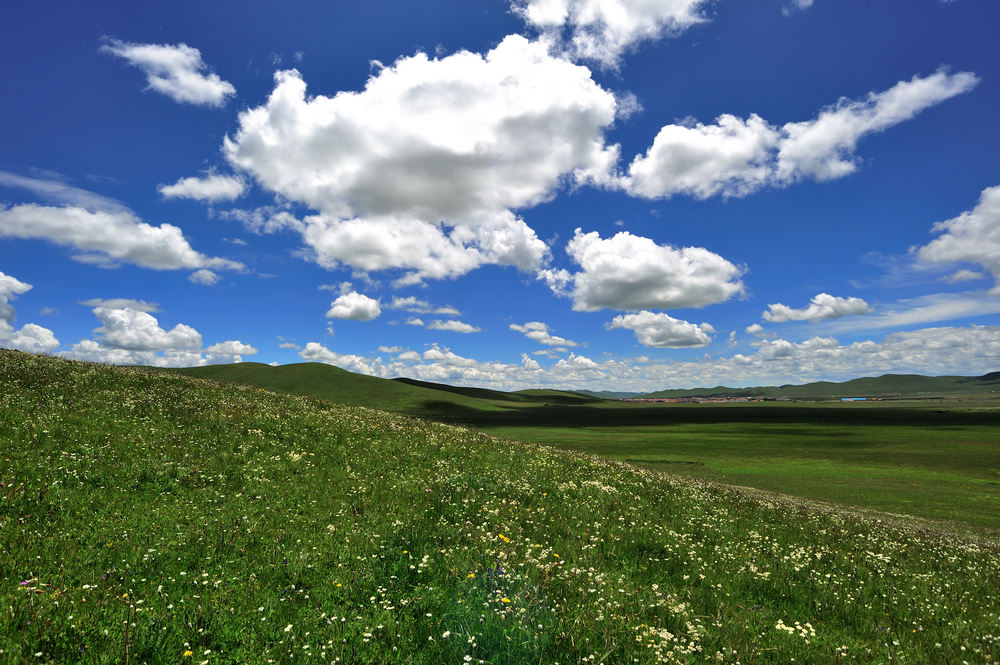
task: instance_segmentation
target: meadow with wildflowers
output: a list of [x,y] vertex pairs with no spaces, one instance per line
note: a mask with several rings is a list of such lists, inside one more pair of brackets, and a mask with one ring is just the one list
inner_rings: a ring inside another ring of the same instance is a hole
[[[757,488],[810,499],[952,523],[947,529],[988,530],[1000,538],[1000,402],[994,392],[1000,373],[976,377],[887,376],[859,379],[842,384],[821,383],[781,387],[780,391],[800,395],[795,401],[735,402],[703,404],[627,403],[557,390],[527,390],[508,393],[402,379],[390,380],[357,374],[317,362],[270,367],[256,362],[173,370],[186,375],[310,396],[469,426],[508,438],[593,454],[696,479]],[[857,390],[861,394],[887,393],[887,400],[841,403],[842,390]],[[777,388],[752,388],[746,394],[780,394]]]
[[479,431],[354,406],[138,369],[99,366],[1,350],[0,360],[0,663],[683,663],[1000,663],[1000,545],[988,538],[925,529],[910,522],[655,472],[622,462],[505,439]]

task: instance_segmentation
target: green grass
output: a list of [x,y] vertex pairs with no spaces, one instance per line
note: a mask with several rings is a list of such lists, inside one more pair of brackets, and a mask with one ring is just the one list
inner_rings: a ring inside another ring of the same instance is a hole
[[815,392],[826,387],[828,397],[847,384],[863,395],[866,390],[917,392],[933,387],[951,396],[948,400],[887,401],[843,404],[839,402],[672,405],[606,401],[560,391],[526,391],[508,393],[407,380],[391,381],[353,374],[326,365],[302,364],[276,368],[245,364],[180,370],[188,374],[249,383],[281,391],[313,395],[471,426],[494,434],[602,456],[684,476],[780,492],[805,498],[956,523],[956,527],[1000,532],[1000,401],[988,399],[990,387],[999,377],[926,377],[897,375],[860,379],[844,384],[813,384],[792,388]]
[[601,401],[571,392],[549,390],[531,390],[509,393],[484,389],[459,387],[410,379],[389,380],[357,374],[322,363],[298,363],[273,367],[258,363],[240,363],[170,370],[188,376],[241,385],[250,385],[282,393],[318,397],[349,405],[363,406],[423,417],[446,419],[450,413],[469,411],[492,411],[540,405],[547,402],[581,404]]
[[1000,533],[1000,411],[995,406],[972,411],[963,405],[818,405],[766,404],[685,406],[665,405],[588,409],[572,416],[504,423],[490,414],[482,414],[473,422],[491,433],[595,454],[696,478],[781,492],[807,498],[958,523]]
[[362,408],[138,369],[109,368],[0,350],[0,662],[7,663],[579,663],[723,662],[728,663],[997,663],[1000,657],[1000,551],[997,543],[765,494],[683,479],[596,457],[496,438],[484,433]]

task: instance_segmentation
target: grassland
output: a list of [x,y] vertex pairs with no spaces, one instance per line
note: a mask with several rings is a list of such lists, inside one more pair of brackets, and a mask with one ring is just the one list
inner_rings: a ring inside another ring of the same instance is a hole
[[540,411],[518,422],[482,412],[467,421],[495,434],[590,453],[695,478],[782,492],[802,497],[956,523],[1000,534],[1000,403],[956,402],[952,403],[788,404],[678,405],[604,406]]
[[[990,374],[980,377],[938,377],[888,376],[855,380],[841,384],[825,383],[781,387],[780,392],[814,395],[820,402],[780,402],[688,405],[625,403],[554,391],[506,393],[412,381],[391,381],[357,375],[322,364],[301,364],[278,367],[234,365],[183,369],[187,374],[306,394],[466,425],[505,437],[589,453],[689,477],[769,490],[811,499],[956,523],[949,527],[1000,532],[1000,399],[990,399],[1000,375]],[[840,403],[839,395],[879,395],[895,398],[882,402]],[[720,394],[718,389],[705,389],[702,394]],[[778,394],[778,388],[758,390]]]
[[995,542],[923,531],[899,522],[657,473],[593,456],[510,442],[484,433],[373,410],[142,370],[110,368],[0,350],[0,662],[9,663],[594,663],[997,663],[1000,659],[1000,550]]
[[530,390],[508,393],[484,389],[458,387],[409,379],[388,380],[354,373],[322,363],[300,363],[273,367],[258,363],[239,363],[170,370],[184,375],[226,383],[253,386],[283,393],[321,398],[348,405],[362,406],[433,419],[443,420],[462,412],[500,411],[553,403],[571,404],[598,403],[602,400],[562,391],[548,390]]

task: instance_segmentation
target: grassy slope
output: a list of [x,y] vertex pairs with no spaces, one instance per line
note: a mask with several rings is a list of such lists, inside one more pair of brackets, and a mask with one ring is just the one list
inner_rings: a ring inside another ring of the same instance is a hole
[[1000,551],[995,544],[969,541],[869,518],[683,480],[595,458],[506,442],[481,433],[364,409],[140,370],[110,368],[0,351],[0,580],[0,662],[201,663],[295,662],[408,663],[738,662],[743,663],[911,662],[996,663],[1000,657]]
[[[389,381],[358,375],[325,365],[305,364],[274,368],[259,363],[196,368],[182,372],[265,386],[278,391],[307,394],[473,426],[495,434],[608,457],[695,478],[759,488],[809,498],[958,523],[1000,533],[1000,414],[995,403],[954,402],[948,403],[766,404],[713,406],[660,406],[596,400],[578,394],[554,391],[508,393],[406,380]],[[812,384],[792,388],[838,394],[838,386],[851,385],[857,394],[873,394],[874,390],[905,392],[936,387],[938,394],[971,386],[982,392],[1000,379],[998,374],[981,377],[929,377],[894,375],[860,379],[844,384]]]
[[258,363],[229,364],[173,370],[186,375],[228,383],[251,385],[284,393],[319,397],[345,404],[365,406],[418,416],[445,417],[455,409],[479,411],[501,410],[510,408],[540,405],[547,401],[588,403],[598,401],[575,393],[559,391],[525,391],[510,393],[474,388],[453,387],[448,385],[407,379],[389,380],[352,373],[342,369],[321,363],[300,363],[274,367]]

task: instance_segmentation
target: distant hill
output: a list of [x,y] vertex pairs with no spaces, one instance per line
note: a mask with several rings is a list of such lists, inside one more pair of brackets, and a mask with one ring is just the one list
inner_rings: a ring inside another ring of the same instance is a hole
[[762,386],[739,388],[720,386],[705,388],[664,390],[645,394],[630,392],[600,391],[569,391],[536,389],[507,392],[471,387],[462,387],[407,378],[386,379],[359,374],[321,363],[303,363],[275,366],[252,362],[208,366],[171,370],[185,375],[233,384],[243,384],[284,393],[316,397],[341,403],[451,421],[458,414],[504,411],[545,406],[584,406],[624,398],[743,397],[787,398],[810,400],[829,400],[847,397],[861,397],[891,399],[926,399],[938,397],[1000,394],[1000,372],[992,372],[979,377],[903,375],[890,374],[841,382],[817,382],[800,385]]
[[607,391],[578,390],[577,393],[591,397],[602,399],[617,399],[633,397],[643,394],[639,392]]
[[525,390],[510,393],[479,388],[458,387],[406,378],[386,379],[353,373],[334,366],[321,363],[303,363],[275,366],[258,363],[247,362],[235,364],[207,366],[172,370],[184,375],[233,384],[249,385],[277,392],[316,397],[350,405],[363,406],[399,413],[429,417],[447,418],[450,410],[496,410],[518,406],[553,404],[584,404],[601,401],[595,398],[571,392],[552,390]]
[[945,376],[933,377],[910,374],[902,375],[888,374],[877,377],[865,377],[842,382],[816,382],[800,385],[764,386],[737,388],[722,386],[708,388],[663,390],[638,396],[644,398],[715,397],[748,397],[753,396],[776,397],[780,396],[804,399],[837,399],[845,397],[924,398],[939,396],[967,395],[1000,392],[1000,371],[977,377]]

